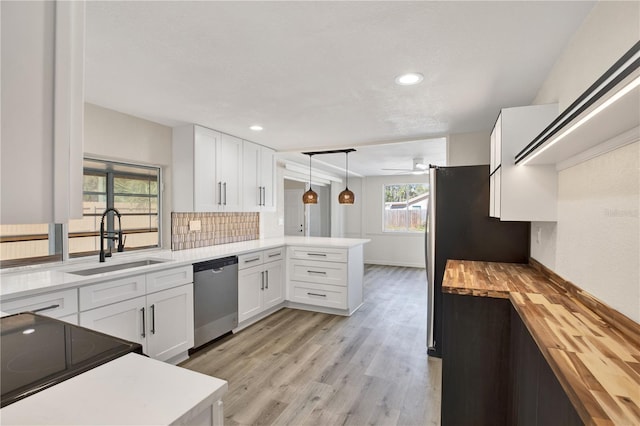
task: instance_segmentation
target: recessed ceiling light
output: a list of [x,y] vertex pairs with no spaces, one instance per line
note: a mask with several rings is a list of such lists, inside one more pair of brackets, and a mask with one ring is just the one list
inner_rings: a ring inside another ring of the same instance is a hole
[[250,129],[254,131],[259,131],[263,130],[263,127],[259,125],[254,125],[250,126]]
[[408,73],[396,77],[395,80],[396,84],[403,85],[412,85],[420,83],[422,81],[424,77],[422,74],[418,73]]

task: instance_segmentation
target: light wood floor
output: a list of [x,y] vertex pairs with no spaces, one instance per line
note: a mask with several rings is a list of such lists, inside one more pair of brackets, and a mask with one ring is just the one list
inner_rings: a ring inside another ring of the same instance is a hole
[[225,424],[356,425],[431,425],[440,423],[441,361],[426,357],[425,337],[426,309],[425,269],[378,266],[365,266],[365,303],[351,318],[290,309],[283,309],[235,335],[227,337],[196,353],[181,366],[227,380],[230,389],[224,399]]

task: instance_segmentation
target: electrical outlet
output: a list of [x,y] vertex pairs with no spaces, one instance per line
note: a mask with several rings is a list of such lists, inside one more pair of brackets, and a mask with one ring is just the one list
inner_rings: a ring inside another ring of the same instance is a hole
[[189,230],[192,231],[200,231],[201,229],[201,221],[199,220],[195,220],[193,221],[189,221]]

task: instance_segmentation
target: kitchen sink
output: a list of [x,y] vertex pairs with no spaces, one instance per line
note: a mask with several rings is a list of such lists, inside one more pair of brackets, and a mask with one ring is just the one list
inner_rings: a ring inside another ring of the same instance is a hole
[[74,271],[70,271],[67,273],[78,275],[86,276],[116,271],[120,270],[151,265],[166,262],[166,260],[145,259],[143,260],[119,264],[108,265],[104,266]]

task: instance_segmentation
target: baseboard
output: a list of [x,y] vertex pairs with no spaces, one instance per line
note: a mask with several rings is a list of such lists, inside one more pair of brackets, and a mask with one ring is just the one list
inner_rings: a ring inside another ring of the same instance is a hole
[[425,269],[425,264],[408,263],[402,262],[396,262],[385,260],[369,260],[365,259],[364,262],[365,266],[367,264],[385,266],[408,267],[412,268]]

